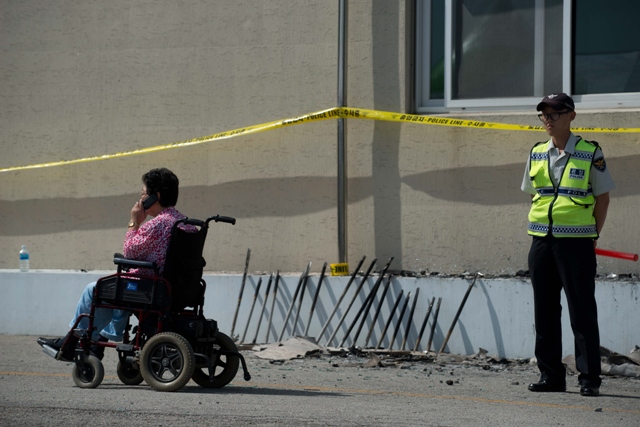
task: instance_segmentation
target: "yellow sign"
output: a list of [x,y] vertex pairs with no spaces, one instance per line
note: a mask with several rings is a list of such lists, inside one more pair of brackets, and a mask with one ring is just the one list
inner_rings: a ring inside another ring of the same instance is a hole
[[331,272],[331,276],[345,276],[349,274],[349,268],[348,263],[338,263],[334,264],[330,264]]

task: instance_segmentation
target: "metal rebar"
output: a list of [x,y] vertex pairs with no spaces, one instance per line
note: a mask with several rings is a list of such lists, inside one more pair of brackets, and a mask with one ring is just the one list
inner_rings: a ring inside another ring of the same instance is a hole
[[392,350],[394,344],[398,333],[401,326],[405,311],[406,311],[411,296],[411,292],[409,292],[406,296],[401,310],[391,339],[389,345],[389,350]]
[[269,314],[269,318],[267,326],[267,331],[265,339],[265,343],[269,342],[270,329],[272,325],[273,316],[275,307],[276,300],[279,281],[280,280],[279,269],[276,274],[276,276],[274,286],[272,304],[271,309]]
[[434,314],[433,322],[431,327],[430,334],[427,346],[426,352],[429,352],[431,348],[432,342],[434,336],[435,330],[437,323],[437,319],[439,314],[439,310],[441,305],[442,298],[440,297],[437,302]]
[[370,265],[359,285],[356,290],[353,297],[344,313],[342,315],[336,327],[325,345],[325,347],[329,346],[332,341],[337,333],[339,329],[342,324],[360,292],[360,291],[366,282],[371,271],[376,263],[377,259],[374,259]]
[[320,332],[318,336],[318,343],[323,335],[330,322],[337,311],[339,306],[344,298],[348,290],[354,281],[356,276],[366,257],[367,256],[363,256],[363,257],[358,264],[351,276],[347,284],[338,300],[335,305],[331,313],[327,319]]
[[323,280],[324,280],[327,264],[327,262],[324,262],[318,282],[312,303],[310,310],[309,316],[303,336],[308,336],[309,329],[311,322],[313,314],[317,301]]
[[428,321],[429,316],[431,312],[435,302],[435,297],[433,297],[430,303],[422,324],[415,344],[413,350],[413,351],[417,351],[418,349]]
[[363,315],[362,320],[356,332],[355,336],[353,340],[353,346],[355,344],[364,324],[368,312],[373,302],[376,293],[390,265],[393,260],[393,257],[391,257],[388,262],[383,269],[380,275],[369,294],[367,296],[361,307],[355,317],[352,323],[347,330],[347,331],[338,347],[342,347],[358,320],[361,315]]
[[407,339],[409,335],[414,313],[415,312],[416,304],[418,299],[419,293],[420,288],[416,288],[412,305],[409,315],[407,325],[401,346],[401,350],[404,350],[406,345]]
[[281,332],[278,338],[278,341],[282,341],[283,336],[285,332],[287,324],[296,301],[301,286],[305,275],[307,274],[310,267],[311,263],[309,263],[305,272],[303,272],[300,278],[296,287],[295,292],[292,298],[285,318],[283,323],[283,327]]
[[273,273],[270,274],[270,275],[265,293],[264,299],[262,305],[256,330],[252,343],[256,343],[262,320],[266,306],[273,278]]
[[380,348],[385,335],[391,323],[396,310],[402,298],[404,290],[401,290],[395,301],[390,313],[389,317],[386,322],[380,336],[377,344],[374,348],[378,349]]
[[250,257],[251,249],[250,251],[250,247],[247,252],[245,264],[244,271],[241,283],[241,286],[239,294],[238,301],[232,324],[231,331],[230,335],[233,339],[237,319],[243,295],[247,274]]
[[383,290],[383,292],[380,298],[379,303],[374,314],[368,333],[365,340],[364,346],[367,346],[372,335],[373,331],[375,327],[375,324],[380,313],[383,303],[384,303],[386,294],[390,286],[391,280],[393,275],[387,276],[387,280]]
[[[294,319],[293,328],[291,336],[295,336],[297,330],[297,326],[300,313],[302,309],[302,305],[305,292],[307,285],[308,278],[309,268],[308,268],[305,275],[300,293],[299,307],[296,311],[296,314]],[[308,266],[310,267],[311,263],[311,261]]]
[[257,284],[256,289],[254,293],[254,296],[247,321],[241,342],[244,343],[244,342],[248,329],[251,319],[252,315],[260,288],[262,281],[262,277],[260,277]]
[[462,301],[454,318],[447,334],[439,351],[437,352],[434,361],[438,356],[442,351],[443,352],[456,324],[463,309],[470,293],[480,273],[476,273],[476,274],[472,282],[468,287]]

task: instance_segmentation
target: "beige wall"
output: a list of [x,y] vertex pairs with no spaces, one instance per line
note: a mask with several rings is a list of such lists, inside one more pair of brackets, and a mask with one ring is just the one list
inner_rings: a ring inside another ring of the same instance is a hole
[[[0,2],[0,167],[4,167],[99,155],[168,143],[329,108],[336,105],[338,2],[314,1],[136,1],[21,1]],[[247,248],[252,248],[251,271],[301,271],[310,260],[317,272],[324,261],[337,262],[336,189],[336,121],[328,120],[152,154],[59,167],[0,173],[0,268],[16,268],[20,244],[29,246],[33,268],[110,269],[110,256],[121,248],[130,210],[140,189],[140,175],[152,167],[168,166],[182,179],[178,208],[189,216],[202,217],[218,213],[238,217],[237,226],[214,225],[205,254],[210,270],[241,271]],[[528,240],[525,229],[528,197],[518,190],[528,149],[545,134],[465,129],[348,119],[348,251],[352,266],[365,254],[369,259],[395,257],[393,268],[455,273],[466,270],[497,274],[525,269]],[[349,1],[347,105],[391,111],[410,110],[410,11],[403,1]],[[639,252],[640,153],[639,134],[583,134],[602,143],[617,184],[601,247]],[[575,126],[634,127],[640,122],[639,111],[600,111],[580,113]],[[538,124],[533,112],[464,115],[468,118],[509,123]],[[600,259],[600,272],[640,272],[637,263]]]

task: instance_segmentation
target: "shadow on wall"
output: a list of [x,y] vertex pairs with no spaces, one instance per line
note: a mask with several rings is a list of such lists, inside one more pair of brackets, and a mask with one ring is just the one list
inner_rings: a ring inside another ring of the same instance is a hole
[[[400,237],[402,233],[401,175],[399,167],[400,135],[402,124],[375,121],[371,153],[372,157],[372,176],[369,188],[373,197],[373,214],[375,237],[375,256],[384,259],[391,257],[403,258],[403,246]],[[373,14],[371,23],[372,45],[377,47],[372,52],[373,85],[372,90],[374,108],[380,110],[397,111],[401,110],[400,60],[398,47],[400,43],[399,22],[399,3],[385,0],[373,0],[372,9],[379,12]]]
[[[241,218],[284,217],[294,217],[336,208],[336,177],[293,177],[291,178],[239,180],[208,186],[181,187],[178,209],[187,214],[195,216],[220,213]],[[9,236],[50,234],[76,230],[95,230],[121,227],[138,195],[134,193],[118,196],[79,199],[69,198],[3,201],[0,210],[0,235]],[[527,202],[527,197],[519,190],[524,164],[509,164],[496,167],[482,166],[439,170],[404,176],[400,182],[435,199],[464,202],[490,206],[513,205]],[[640,171],[637,167],[640,162],[640,154],[621,158],[607,160],[617,185],[613,198],[640,195]],[[380,193],[380,189],[376,187],[376,178],[349,178],[349,202],[354,203]],[[398,215],[397,210],[380,210],[375,213],[390,216]],[[28,211],[29,217],[23,214]]]

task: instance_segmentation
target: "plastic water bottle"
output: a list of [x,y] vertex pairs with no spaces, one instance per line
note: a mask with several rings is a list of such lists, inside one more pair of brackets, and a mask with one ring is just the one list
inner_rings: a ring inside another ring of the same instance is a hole
[[29,270],[29,254],[27,250],[26,245],[22,245],[19,255],[20,263],[20,271],[23,272],[28,272]]

